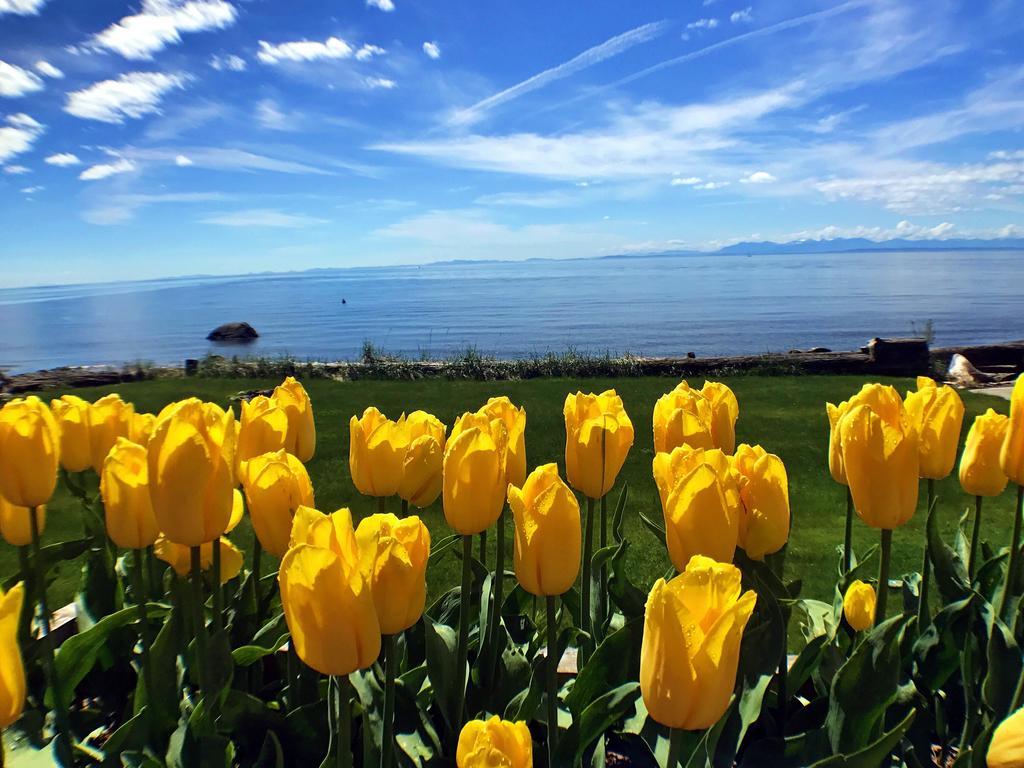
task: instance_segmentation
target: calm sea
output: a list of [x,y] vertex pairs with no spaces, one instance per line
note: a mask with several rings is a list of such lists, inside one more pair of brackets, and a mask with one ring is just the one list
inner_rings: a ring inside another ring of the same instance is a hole
[[[938,344],[972,343],[1024,338],[1024,251],[965,252],[961,251],[732,256],[714,255],[507,263],[451,263],[408,267],[344,269],[293,274],[208,278],[0,290],[0,367],[15,372],[62,365],[136,362],[176,363],[208,353],[267,355],[289,354],[304,359],[356,359],[366,339],[384,350],[412,357],[446,357],[473,346],[481,352],[507,358],[576,349],[580,351],[670,355],[744,354],[823,346],[835,349],[855,349],[874,336],[907,335],[931,319]],[[227,321],[249,321],[262,336],[245,347],[212,344],[204,339],[209,330]]]

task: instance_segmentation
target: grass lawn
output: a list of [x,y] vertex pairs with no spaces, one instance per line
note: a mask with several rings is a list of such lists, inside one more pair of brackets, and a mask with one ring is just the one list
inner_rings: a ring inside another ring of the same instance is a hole
[[[318,433],[317,454],[308,466],[315,488],[318,509],[329,511],[347,505],[357,518],[375,511],[375,501],[357,494],[348,473],[348,419],[373,404],[392,417],[417,409],[428,410],[450,425],[461,412],[478,408],[490,396],[504,394],[527,408],[527,440],[528,467],[554,461],[564,470],[564,434],[562,406],[566,393],[578,390],[598,392],[613,387],[620,393],[636,429],[636,441],[618,481],[630,483],[625,527],[632,544],[628,563],[635,583],[647,587],[670,566],[665,547],[643,526],[636,513],[642,509],[657,520],[662,515],[650,467],[653,458],[651,416],[654,401],[676,383],[669,378],[543,379],[507,382],[451,381],[444,380],[336,382],[316,379],[306,384],[314,406]],[[794,525],[787,556],[786,575],[803,578],[803,595],[831,601],[844,522],[844,490],[832,481],[827,468],[828,423],[823,404],[847,399],[864,381],[855,376],[736,376],[725,380],[739,398],[738,442],[758,443],[782,457],[788,470]],[[90,401],[115,390],[141,410],[155,412],[170,401],[191,395],[224,404],[239,391],[271,388],[277,381],[264,380],[191,378],[159,380],[75,391]],[[920,569],[924,499],[923,490],[918,515],[894,535],[892,574]],[[61,487],[50,506],[44,544],[80,536],[81,528],[76,502]],[[1000,499],[986,500],[983,536],[998,547],[1009,540],[1013,492],[1010,488]],[[960,488],[954,474],[937,485],[943,529],[951,530],[957,517],[974,502]],[[70,602],[77,588],[78,574],[75,563],[64,563],[55,576],[50,605],[57,606]],[[457,582],[457,558],[447,556],[428,572],[432,594]],[[963,392],[966,408],[964,434],[975,416],[989,407],[1007,413],[1006,400]],[[439,502],[422,514],[436,540],[449,533]],[[0,543],[0,576],[17,571],[17,555],[12,547]],[[858,552],[877,542],[877,533],[856,521],[854,545]],[[247,519],[231,536],[246,551],[252,535]],[[901,394],[914,385],[911,380],[891,379]]]

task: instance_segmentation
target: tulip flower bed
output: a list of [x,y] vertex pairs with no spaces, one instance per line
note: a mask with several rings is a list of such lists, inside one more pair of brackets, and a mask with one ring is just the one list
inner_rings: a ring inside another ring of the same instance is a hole
[[[421,766],[946,765],[1019,765],[1024,701],[1020,484],[1024,481],[1024,380],[1018,383],[1011,408],[923,381],[865,385],[852,377],[738,378],[697,388],[660,379],[505,382],[308,382],[181,380],[123,385],[116,396],[13,401],[0,411],[0,564],[8,575],[0,605],[0,723],[49,749],[62,765]],[[39,618],[73,593],[79,631],[58,648]],[[226,396],[239,390],[267,390],[231,405]]]

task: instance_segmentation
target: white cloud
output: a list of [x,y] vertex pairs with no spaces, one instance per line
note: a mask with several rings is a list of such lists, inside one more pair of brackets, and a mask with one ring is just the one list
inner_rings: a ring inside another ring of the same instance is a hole
[[195,167],[218,170],[247,172],[254,171],[268,171],[292,174],[332,175],[332,171],[327,169],[331,164],[366,175],[370,175],[365,167],[339,163],[335,160],[318,156],[311,158],[309,162],[299,162],[293,159],[280,159],[233,148],[194,146],[180,149],[126,147],[118,153],[132,160],[170,164],[177,164],[177,157],[185,155]]
[[714,182],[716,181],[709,181],[702,184],[695,185],[695,189],[714,190],[726,187],[730,185],[730,182],[726,181]]
[[1015,160],[1017,159],[1024,160],[1024,150],[1015,150],[1013,151],[1000,150],[991,152],[988,156],[990,159],[1005,160]]
[[110,176],[134,171],[136,167],[134,163],[125,158],[120,158],[110,163],[99,164],[91,166],[82,172],[78,178],[85,181],[91,181],[104,179]]
[[771,183],[777,181],[776,177],[765,171],[757,171],[752,173],[748,176],[741,179],[741,183],[748,184],[758,184]]
[[3,173],[11,175],[19,175],[31,173],[31,169],[22,165],[8,165],[3,167]]
[[752,11],[752,7],[748,6],[747,8],[733,12],[730,16],[730,22],[734,24],[739,23],[749,23],[753,21]]
[[18,15],[38,15],[48,0],[0,0],[0,15],[8,13]]
[[848,121],[849,117],[865,109],[866,105],[863,104],[837,113],[832,113],[818,120],[814,123],[804,127],[808,131],[819,134],[827,134],[832,132],[839,126]]
[[9,159],[29,150],[45,130],[44,126],[23,112],[5,117],[6,125],[0,126],[0,163],[4,163]]
[[0,97],[19,97],[44,89],[43,80],[32,72],[15,65],[0,60]]
[[255,112],[256,120],[262,127],[270,130],[287,131],[297,130],[300,126],[302,119],[302,114],[295,112],[288,113],[282,110],[274,99],[263,99],[257,103]]
[[367,86],[372,89],[383,89],[387,90],[394,89],[397,85],[396,81],[387,78],[377,77],[368,77],[364,80]]
[[193,165],[193,161],[187,156],[182,154],[175,155],[174,161],[175,165],[179,167],[187,167]]
[[[917,240],[948,239],[952,237],[968,237],[989,238],[1000,235],[996,230],[981,230],[954,232],[955,224],[946,221],[935,225],[916,224],[908,220],[901,220],[896,225],[891,227],[858,225],[854,226],[827,225],[816,229],[803,230],[769,238],[773,242],[785,243],[811,241],[825,241],[839,239],[861,238],[875,242],[896,239]],[[1012,235],[1001,235],[1007,237]]]
[[45,186],[29,186],[22,189],[19,191],[27,195],[31,195],[39,192],[45,190]]
[[80,165],[81,161],[74,153],[56,153],[45,158],[45,162],[48,164],[62,167]]
[[304,40],[273,44],[266,41],[260,40],[257,58],[265,64],[277,64],[283,61],[311,61],[325,59],[347,59],[353,56],[355,52],[352,46],[343,39],[333,36],[322,42]]
[[702,183],[702,179],[698,177],[673,177],[670,182],[670,186],[694,186]]
[[719,23],[717,18],[710,17],[712,18],[701,18],[686,25],[686,30],[697,29],[713,29],[717,27]]
[[303,214],[294,214],[272,209],[250,209],[215,215],[200,219],[201,223],[232,227],[302,228],[329,223],[326,219],[317,218]]
[[430,58],[436,60],[441,57],[441,51],[438,43],[431,41],[427,41],[422,44],[422,51]]
[[246,70],[247,64],[245,58],[232,54],[230,55],[212,55],[209,61],[209,66],[218,71],[229,71],[240,72]]
[[132,219],[138,209],[152,205],[162,204],[201,203],[226,200],[228,196],[215,192],[187,193],[133,194],[118,194],[105,196],[101,202],[83,211],[82,218],[89,223],[100,225],[110,225],[119,224]]
[[91,45],[96,48],[110,50],[132,60],[147,60],[168,45],[181,42],[181,34],[226,28],[234,23],[237,17],[237,9],[230,3],[223,0],[143,0],[141,13],[125,17],[91,39]]
[[45,60],[41,60],[36,62],[34,66],[37,71],[46,77],[57,79],[61,79],[64,77],[64,73],[59,69]]
[[87,88],[68,94],[65,111],[77,117],[111,123],[122,123],[125,118],[137,119],[147,114],[159,111],[159,105],[165,94],[172,90],[185,87],[188,78],[182,75],[151,72],[131,72],[123,75],[116,80],[107,80],[95,83]]
[[374,7],[385,12],[391,12],[395,10],[395,6],[392,0],[366,0],[366,7]]
[[557,208],[571,206],[581,202],[579,197],[560,191],[550,191],[519,193],[511,192],[488,194],[477,198],[474,203],[478,205],[537,208]]
[[367,61],[376,56],[382,55],[386,53],[385,49],[375,45],[367,44],[363,44],[355,54],[355,58],[359,61]]

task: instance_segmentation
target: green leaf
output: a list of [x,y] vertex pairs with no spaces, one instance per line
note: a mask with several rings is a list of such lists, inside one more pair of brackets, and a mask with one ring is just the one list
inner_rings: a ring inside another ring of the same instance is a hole
[[916,715],[916,710],[911,710],[900,723],[873,743],[861,750],[851,754],[840,754],[814,763],[811,768],[875,768],[888,763],[887,758],[895,749],[903,735],[911,725]]
[[143,705],[147,706],[154,731],[163,734],[175,727],[178,714],[178,704],[181,694],[178,664],[178,655],[182,646],[183,624],[180,609],[175,606],[170,611],[149,650],[149,658],[156,701],[148,702],[144,682],[140,674],[136,687],[134,701],[134,712],[138,712]]
[[148,711],[144,709],[124,723],[114,731],[103,745],[104,760],[116,759],[120,763],[119,757],[123,751],[135,751],[144,749],[148,739]]
[[429,559],[430,563],[435,563],[445,553],[450,549],[458,544],[461,540],[460,534],[451,534],[432,544]]
[[636,618],[627,622],[623,627],[609,635],[590,658],[579,673],[572,689],[565,699],[565,703],[573,714],[574,719],[578,719],[586,707],[603,693],[620,686],[631,680],[638,680],[640,649],[643,633],[643,620]]
[[982,686],[982,700],[991,709],[995,721],[1001,721],[1009,712],[1016,684],[1022,672],[1021,651],[1010,629],[991,609],[986,618],[990,631],[987,648],[988,671]]
[[611,690],[593,701],[584,709],[578,722],[574,722],[571,728],[561,734],[556,760],[559,765],[578,764],[587,748],[633,709],[636,700],[640,695],[639,683],[630,682]]
[[278,652],[288,639],[288,633],[284,632],[272,642],[271,647],[266,647],[259,645],[248,645],[242,646],[231,651],[234,664],[240,667],[247,667],[268,656]]
[[938,530],[937,513],[937,505],[933,505],[928,515],[926,527],[927,536],[935,578],[935,582],[944,601],[948,603],[964,599],[970,592],[970,582],[963,562],[958,554],[943,541]]
[[931,623],[914,643],[912,652],[915,660],[915,682],[919,688],[937,692],[960,665],[960,655],[965,643],[965,637],[970,628],[973,611],[974,594],[966,598],[947,605],[938,612]]
[[274,731],[267,731],[264,740],[262,747],[252,768],[284,768],[285,764],[284,759],[284,753],[280,742]]
[[640,510],[638,515],[641,521],[644,525],[664,547],[666,545],[666,531],[663,524],[659,523],[648,515],[644,510]]
[[450,727],[457,728],[461,725],[461,714],[456,711],[463,692],[459,690],[459,678],[468,679],[468,667],[464,676],[458,674],[457,645],[457,631],[446,625],[434,622],[425,617],[424,625],[425,633],[427,668],[432,687],[443,716]]
[[226,628],[210,634],[207,638],[206,649],[206,672],[204,697],[218,697],[229,687],[233,678],[234,670],[233,656]]

